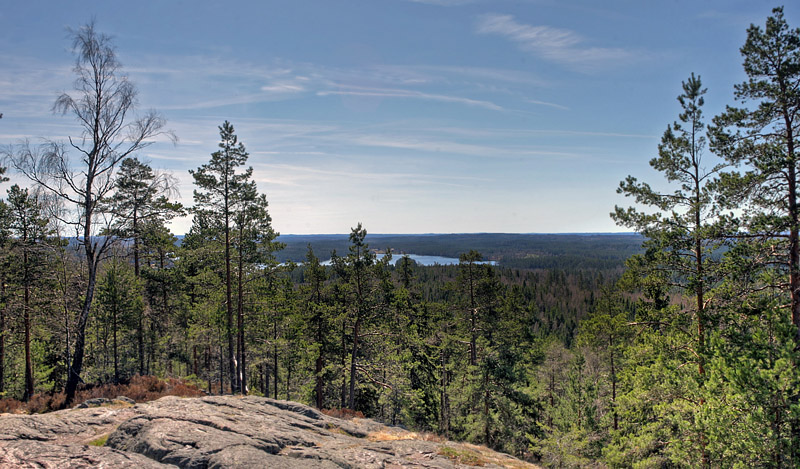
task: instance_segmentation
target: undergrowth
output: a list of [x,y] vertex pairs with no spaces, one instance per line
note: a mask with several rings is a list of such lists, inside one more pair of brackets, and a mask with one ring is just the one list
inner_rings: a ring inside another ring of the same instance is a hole
[[[197,397],[205,395],[203,391],[191,383],[174,378],[163,379],[153,376],[134,376],[126,384],[96,384],[84,385],[77,391],[73,404],[77,404],[93,398],[104,398],[113,399],[119,396],[125,396],[137,402],[145,402],[154,400],[164,396]],[[13,399],[0,399],[0,413],[26,413],[30,414],[47,412],[63,408],[67,397],[63,392],[35,394],[30,400],[26,402]]]

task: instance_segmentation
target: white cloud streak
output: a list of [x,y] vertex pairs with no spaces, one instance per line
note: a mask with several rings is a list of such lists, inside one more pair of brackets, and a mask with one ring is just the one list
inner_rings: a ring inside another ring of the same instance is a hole
[[535,26],[519,23],[510,15],[488,14],[479,17],[477,28],[478,34],[492,34],[502,36],[518,44],[521,49],[548,61],[560,63],[581,71],[588,72],[622,63],[633,58],[632,52],[621,48],[608,48],[584,46],[584,39],[578,34],[570,30],[557,28],[549,26]]
[[503,112],[504,108],[492,102],[447,95],[433,94],[410,90],[378,88],[380,89],[359,89],[318,91],[317,96],[342,95],[361,96],[387,98],[409,98],[463,104],[469,106],[480,107],[491,110]]
[[550,107],[557,109],[564,110],[570,110],[568,107],[554,103],[547,102],[543,101],[528,99],[526,101],[532,104]]
[[415,3],[420,3],[439,6],[460,6],[474,3],[479,0],[409,0]]

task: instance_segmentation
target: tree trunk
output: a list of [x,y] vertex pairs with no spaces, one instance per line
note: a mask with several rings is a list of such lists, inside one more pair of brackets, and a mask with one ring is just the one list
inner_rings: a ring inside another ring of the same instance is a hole
[[618,430],[618,416],[616,402],[616,376],[614,356],[614,349],[613,336],[610,341],[610,375],[612,387],[612,402],[613,424],[613,428],[615,431]]
[[[64,318],[65,334],[65,354],[64,361],[66,372],[65,383],[69,378],[69,368],[71,356],[70,349],[70,325],[69,316],[70,316],[67,299],[68,285],[67,287],[68,280],[66,260],[62,252],[62,262],[64,278],[63,279],[62,298]],[[3,292],[3,297],[5,300],[5,286],[4,282],[2,286]],[[0,335],[4,329],[0,326]],[[0,364],[0,368],[2,368],[2,364]]]
[[[323,392],[324,384],[323,380],[324,358],[324,337],[323,314],[321,310],[317,308],[317,316],[316,340],[319,347],[319,351],[315,363],[315,391],[316,407],[322,410],[323,402]],[[316,293],[316,304],[318,308],[322,302],[319,281],[318,279],[315,287]],[[308,307],[313,308],[310,304]]]
[[0,394],[4,393],[5,387],[5,319],[7,303],[5,278],[0,278],[0,293],[3,304],[0,308]]
[[342,331],[341,356],[341,366],[342,380],[340,396],[340,408],[346,408],[347,404],[347,382],[346,359],[347,352],[346,341],[346,326],[343,320]]
[[228,344],[228,355],[229,375],[231,386],[231,392],[236,394],[237,382],[236,370],[237,370],[234,346],[232,291],[231,264],[230,228],[229,211],[227,196],[227,182],[226,185],[225,218],[225,266],[226,272],[225,276],[226,288],[226,333]]
[[278,400],[279,373],[278,362],[277,334],[277,319],[275,325],[275,341],[273,349],[273,364],[274,384],[274,388],[273,393],[274,399]]
[[239,368],[238,374],[240,381],[240,390],[242,395],[247,395],[247,389],[245,339],[244,330],[244,322],[243,303],[244,299],[243,284],[243,261],[242,234],[240,229],[238,256],[238,270],[237,275],[238,279],[237,292],[238,299],[237,304],[238,332]]
[[[163,309],[162,307],[162,321],[166,321],[170,316],[169,305],[169,301],[166,278],[163,274],[166,270],[166,253],[162,247],[158,247],[159,259],[159,267],[162,274],[160,283]],[[170,361],[170,365],[167,365],[171,367],[171,359]]]
[[476,310],[473,305],[471,309],[471,317],[470,321],[471,325],[470,352],[470,365],[473,367],[477,365],[477,333],[476,314]]
[[135,277],[139,280],[140,274],[140,269],[139,254],[140,248],[138,226],[138,210],[134,207],[133,213],[132,226],[134,241],[133,251],[134,263],[134,269]]
[[210,344],[207,344],[204,355],[204,366],[205,372],[207,376],[207,388],[208,394],[212,394],[212,384],[213,370],[211,364],[211,357],[212,357]]
[[137,333],[137,343],[139,363],[139,374],[144,376],[145,368],[145,358],[144,335],[144,316],[146,307],[141,309],[142,310],[138,316]]
[[441,363],[441,377],[440,416],[440,432],[443,433],[446,438],[449,436],[449,421],[448,398],[447,390],[448,382],[447,378],[446,357],[444,349],[444,344],[442,344],[442,348],[440,353]]
[[291,400],[290,389],[291,378],[292,368],[293,367],[289,366],[287,368],[286,393],[286,400],[289,401]]
[[72,363],[69,378],[66,385],[65,394],[66,394],[65,407],[70,406],[73,402],[78,385],[82,381],[80,376],[84,354],[85,340],[85,331],[89,315],[95,287],[95,268],[90,266],[89,283],[90,287],[87,287],[87,293],[78,321],[76,329],[76,337]]
[[[88,269],[88,279],[86,293],[80,315],[76,326],[76,338],[72,363],[65,389],[66,397],[64,407],[70,406],[73,402],[78,385],[82,381],[80,375],[82,368],[86,336],[86,329],[96,287],[97,265],[98,260],[91,242],[91,211],[85,215],[85,224],[84,239],[87,265]],[[88,195],[85,207],[91,207],[91,201]],[[91,179],[87,183],[87,187],[91,188]]]
[[145,368],[145,373],[149,375],[152,374],[155,361],[156,350],[157,346],[156,344],[157,330],[156,332],[157,323],[151,316],[151,320],[149,322],[149,333],[148,335],[149,347],[147,347],[147,358]]
[[219,353],[220,360],[219,363],[219,387],[220,391],[219,394],[222,395],[224,394],[224,358],[222,342],[220,340]]
[[353,409],[354,411],[355,386],[357,373],[356,372],[356,359],[358,351],[361,318],[360,313],[356,320],[353,331],[353,343],[351,355],[350,375],[348,408]]
[[323,403],[323,383],[322,379],[323,363],[323,359],[321,347],[320,346],[320,351],[316,359],[315,364],[315,378],[316,382],[315,389],[315,400],[317,409],[322,409]]
[[[800,238],[799,233],[800,213],[798,213],[797,196],[797,178],[795,148],[795,137],[791,117],[792,113],[784,109],[784,121],[786,128],[787,155],[789,163],[787,178],[788,186],[788,204],[790,224],[790,249],[789,262],[791,297],[791,310],[792,322],[795,327],[795,350],[800,349]],[[792,460],[795,461],[800,451],[800,421],[793,417],[790,421],[791,431],[791,443],[790,448]],[[792,405],[796,406],[800,397],[795,393],[790,400]],[[782,91],[785,95],[786,89],[782,86]],[[795,362],[795,367],[799,366]]]
[[119,384],[119,377],[118,354],[117,331],[117,305],[114,305],[112,309],[112,323],[113,345],[114,374],[114,384]]
[[268,397],[269,396],[270,384],[270,376],[269,371],[270,373],[269,366],[268,368],[266,361],[264,364],[264,375],[265,381],[264,396]]
[[260,377],[261,391],[262,395],[266,396],[268,388],[266,384],[267,376],[267,372],[266,363],[262,363],[258,368]]
[[193,373],[196,378],[199,377],[199,366],[198,361],[197,346],[195,343],[193,346]]
[[484,404],[483,408],[484,420],[484,445],[490,446],[490,415],[489,411],[490,407],[489,405],[491,397],[489,391],[489,377],[488,370],[485,371],[484,386]]
[[[143,376],[144,372],[145,353],[144,346],[144,320],[145,308],[142,309],[138,316],[137,327],[137,339],[139,363],[139,374]],[[134,258],[134,271],[136,279],[140,280],[140,260],[139,258],[140,252],[138,226],[138,215],[137,210],[134,210],[133,215],[133,222],[134,246],[133,252]]]
[[468,277],[469,285],[470,309],[470,326],[471,330],[470,351],[470,366],[476,366],[477,362],[477,312],[475,302],[474,290],[473,265],[472,261],[470,261],[468,266],[469,278]]
[[[24,302],[23,306],[24,326],[24,340],[25,362],[25,389],[24,400],[27,401],[33,396],[34,387],[33,369],[31,351],[31,329],[30,306],[30,283],[29,260],[27,247],[23,247],[23,267],[24,289]],[[23,238],[23,243],[27,243],[27,239]]]
[[[699,167],[697,163],[697,157],[693,155],[694,165],[695,199],[694,215],[695,231],[695,242],[694,251],[695,259],[696,291],[697,313],[698,348],[698,371],[700,376],[699,383],[701,390],[704,386],[705,374],[704,362],[705,356],[705,323],[704,300],[704,285],[703,278],[704,274],[702,245],[699,231],[701,227],[700,199],[701,195]],[[707,450],[707,437],[701,430],[700,435],[701,457],[701,467],[706,468],[710,467],[710,457]],[[705,398],[701,395],[699,402],[701,408],[705,403]]]

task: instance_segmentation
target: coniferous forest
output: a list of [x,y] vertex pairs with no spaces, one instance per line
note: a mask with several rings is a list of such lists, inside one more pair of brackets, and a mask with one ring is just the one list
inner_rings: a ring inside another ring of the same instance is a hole
[[[676,86],[677,102],[657,104],[677,111],[649,162],[657,176],[645,181],[626,175],[616,191],[630,198],[631,207],[616,207],[611,215],[620,226],[643,235],[602,249],[548,239],[538,253],[513,236],[461,236],[457,253],[445,238],[416,238],[409,252],[459,257],[458,265],[423,266],[400,254],[384,255],[393,237],[370,237],[361,222],[333,249],[324,243],[291,246],[292,256],[271,223],[267,196],[257,187],[246,146],[230,122],[220,123],[218,148],[190,173],[194,181],[193,206],[176,203],[174,176],[153,169],[137,155],[157,138],[174,138],[161,114],[136,112],[136,89],[123,72],[112,40],[90,24],[74,32],[75,90],[58,96],[53,108],[81,130],[66,141],[21,142],[2,148],[6,168],[28,183],[8,186],[0,211],[0,397],[27,401],[37,394],[63,392],[68,405],[81,387],[95,383],[125,383],[138,374],[183,378],[209,393],[255,394],[302,402],[323,409],[348,409],[383,422],[481,444],[551,467],[800,467],[800,174],[800,30],[787,24],[779,7],[763,23],[751,25],[740,51],[747,80],[735,87],[729,106],[719,116],[704,115],[705,83],[693,73]],[[191,215],[192,229],[180,239],[167,228],[172,218]]]

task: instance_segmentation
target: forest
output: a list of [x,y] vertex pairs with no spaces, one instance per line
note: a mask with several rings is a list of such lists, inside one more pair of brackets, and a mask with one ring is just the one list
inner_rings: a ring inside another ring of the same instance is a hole
[[[54,110],[75,119],[82,132],[65,142],[19,143],[2,147],[6,167],[30,183],[10,186],[0,208],[0,398],[28,401],[38,394],[61,394],[69,406],[80,388],[97,383],[126,383],[138,375],[181,378],[210,393],[256,394],[306,403],[322,409],[347,409],[390,424],[485,445],[551,467],[800,467],[800,211],[797,198],[800,119],[800,29],[789,27],[779,7],[761,25],[751,25],[740,51],[747,80],[735,87],[731,106],[707,121],[703,113],[705,86],[694,73],[678,86],[677,119],[668,125],[650,163],[661,179],[646,182],[627,175],[617,188],[634,206],[614,208],[611,216],[620,226],[642,235],[613,235],[586,245],[581,236],[478,235],[370,236],[360,222],[345,236],[282,239],[273,228],[266,195],[258,190],[245,146],[227,120],[219,126],[219,148],[191,173],[195,188],[191,208],[174,202],[174,176],[154,170],[136,156],[157,137],[174,138],[159,113],[135,114],[136,89],[124,75],[111,40],[90,24],[74,32],[76,89],[57,98]],[[458,266],[420,266],[402,253],[458,256]],[[192,229],[180,239],[167,228],[172,218],[191,214]],[[396,265],[377,251],[395,247]]]
[[[460,255],[471,250],[479,251],[487,260],[494,261],[506,267],[529,269],[569,268],[588,270],[617,270],[624,266],[625,260],[632,255],[641,252],[642,236],[629,233],[542,234],[478,233],[477,234],[371,235],[370,242],[375,248],[388,253],[389,248],[394,254],[409,254],[439,256],[457,259]],[[349,243],[348,235],[338,235],[283,235],[280,239],[285,247],[276,253],[276,258],[281,262],[291,261],[302,262],[309,244],[318,252],[327,254],[335,250],[346,252]]]

